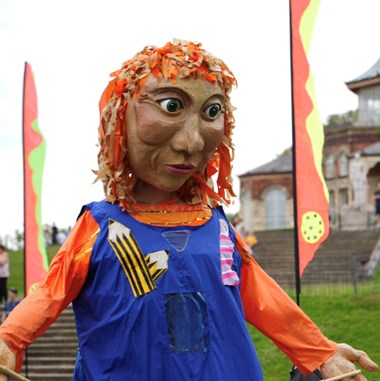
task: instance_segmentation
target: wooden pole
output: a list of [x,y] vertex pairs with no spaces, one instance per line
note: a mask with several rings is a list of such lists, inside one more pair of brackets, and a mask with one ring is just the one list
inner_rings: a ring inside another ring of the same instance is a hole
[[11,379],[19,381],[32,381],[22,376],[10,369],[2,365],[0,365],[0,372],[5,374]]
[[360,374],[361,372],[361,370],[355,370],[344,374],[327,379],[320,380],[323,381],[337,381],[342,380],[347,377],[356,376]]

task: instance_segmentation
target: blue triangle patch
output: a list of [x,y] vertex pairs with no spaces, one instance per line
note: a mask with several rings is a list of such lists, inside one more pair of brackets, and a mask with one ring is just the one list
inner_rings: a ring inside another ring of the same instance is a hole
[[188,230],[173,230],[175,231],[171,231],[163,232],[162,235],[166,240],[169,244],[173,246],[177,252],[183,252],[185,249],[187,245],[190,235],[190,231]]

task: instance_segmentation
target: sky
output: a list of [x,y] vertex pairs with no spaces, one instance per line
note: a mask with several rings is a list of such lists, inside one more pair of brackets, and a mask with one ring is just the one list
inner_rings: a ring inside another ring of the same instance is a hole
[[[258,1],[232,0],[194,0],[190,2],[165,2],[154,0],[135,1],[121,0],[0,0],[0,39],[1,43],[0,84],[0,238],[23,229],[22,98],[24,67],[26,60],[33,68],[37,90],[39,114],[39,127],[46,140],[47,148],[42,191],[42,220],[45,225],[54,223],[60,228],[73,226],[82,205],[103,198],[102,183],[93,184],[94,176],[92,170],[97,168],[98,101],[109,80],[109,74],[146,45],[161,46],[175,38],[201,42],[206,50],[225,61],[238,80],[238,87],[232,91],[232,102],[237,108],[235,113],[236,127],[233,137],[236,149],[233,172],[235,189],[239,195],[238,176],[272,160],[292,145],[291,134],[292,119],[291,115],[289,5],[287,0]],[[380,33],[380,2],[376,0],[321,0],[309,55],[310,65],[314,76],[319,112],[324,122],[330,114],[338,114],[358,108],[358,98],[344,85],[370,68],[380,57],[379,37]],[[238,212],[239,204],[237,200],[227,211]]]

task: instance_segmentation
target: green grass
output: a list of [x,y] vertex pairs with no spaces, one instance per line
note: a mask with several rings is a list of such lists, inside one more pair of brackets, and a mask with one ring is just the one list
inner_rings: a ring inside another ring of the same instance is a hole
[[[380,292],[359,296],[348,295],[330,296],[314,296],[301,295],[301,307],[322,330],[327,337],[337,342],[345,342],[356,348],[365,350],[374,361],[380,364],[380,348],[379,344],[380,322]],[[272,381],[289,381],[289,376],[288,371],[292,365],[288,359],[273,343],[254,328],[249,325],[249,329],[263,367],[265,380]],[[380,377],[380,372],[373,374],[363,371],[369,381]]]
[[[313,288],[313,292],[304,289],[299,300],[302,308],[329,338],[337,342],[345,342],[356,348],[365,350],[374,361],[380,364],[380,272],[379,268],[371,285],[360,288],[356,296],[352,290],[344,293],[339,292],[328,296],[322,290],[320,296]],[[289,371],[292,365],[285,355],[267,338],[251,326],[248,326],[263,367],[265,381],[289,381]],[[23,282],[24,275],[23,264],[23,253],[19,251],[10,253],[10,269],[11,273],[7,286],[18,288],[22,295],[24,287]],[[48,246],[47,251],[49,261],[55,254],[59,246]],[[373,374],[363,371],[368,380],[380,379],[380,371]]]
[[[8,251],[10,259],[10,276],[7,283],[8,288],[13,287],[17,288],[19,292],[19,296],[22,297],[24,296],[24,260],[23,256],[24,254],[22,250],[17,251]],[[56,253],[59,247],[58,245],[47,246],[47,255],[50,262]]]

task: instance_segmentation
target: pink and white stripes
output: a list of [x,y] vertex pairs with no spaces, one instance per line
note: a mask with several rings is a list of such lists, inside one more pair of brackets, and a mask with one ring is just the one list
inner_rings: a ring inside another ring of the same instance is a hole
[[240,280],[236,272],[232,269],[233,261],[234,245],[229,236],[229,229],[227,224],[225,220],[220,219],[220,233],[219,237],[220,247],[221,269],[222,281],[224,285],[231,286],[237,286],[240,284]]

